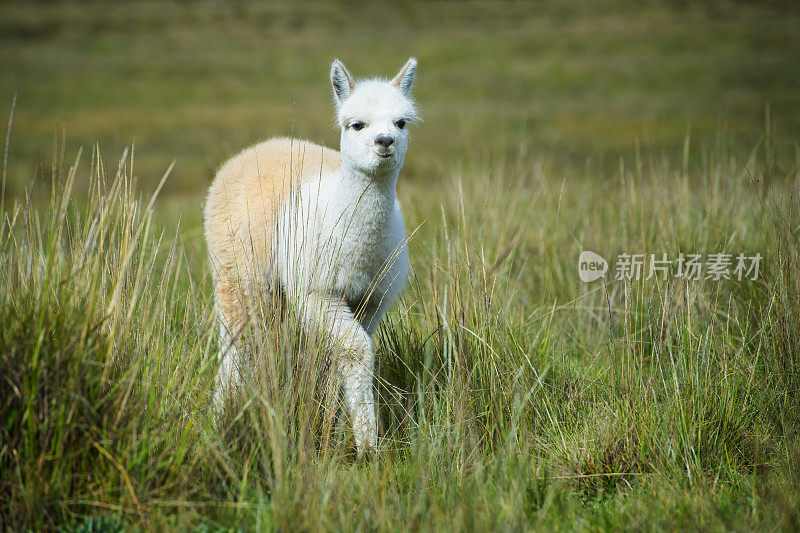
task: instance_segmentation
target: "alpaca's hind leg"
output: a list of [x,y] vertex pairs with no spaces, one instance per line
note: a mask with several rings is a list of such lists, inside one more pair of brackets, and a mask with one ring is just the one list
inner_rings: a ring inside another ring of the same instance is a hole
[[221,318],[219,321],[219,355],[218,353],[219,367],[215,378],[214,389],[214,401],[215,407],[219,412],[222,408],[225,400],[232,389],[239,382],[241,374],[239,368],[240,363],[236,346],[234,342],[234,337],[230,332]]
[[217,411],[221,410],[227,396],[240,380],[241,375],[240,371],[241,357],[236,344],[240,342],[238,338],[245,323],[245,314],[242,301],[234,292],[236,285],[224,277],[220,277],[215,284],[215,295],[217,315],[219,320],[219,352],[218,356],[220,365],[214,382],[214,401]]
[[302,296],[306,299],[301,305],[304,326],[315,332],[320,332],[327,336],[335,345],[334,366],[342,380],[346,405],[352,419],[355,439],[359,453],[377,448],[377,427],[373,391],[373,373],[374,357],[371,339],[345,302],[338,298],[317,293]]

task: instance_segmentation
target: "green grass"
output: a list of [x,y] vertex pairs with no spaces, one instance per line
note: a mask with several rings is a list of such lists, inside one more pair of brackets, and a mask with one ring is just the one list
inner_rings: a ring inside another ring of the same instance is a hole
[[[800,529],[800,268],[797,176],[800,169],[798,10],[779,4],[603,3],[378,5],[353,12],[348,4],[275,5],[215,4],[72,4],[0,6],[0,98],[18,95],[0,216],[0,524],[7,529],[56,528],[79,531],[141,529],[413,530],[418,529]],[[417,93],[425,121],[415,129],[399,191],[410,228],[421,226],[409,245],[413,271],[408,290],[376,334],[381,452],[372,463],[355,460],[347,425],[334,419],[324,352],[315,339],[301,335],[292,309],[265,313],[251,332],[261,358],[218,424],[210,412],[216,348],[211,290],[198,209],[217,163],[260,137],[292,132],[336,145],[325,73],[334,53],[357,73],[392,73],[413,53],[421,60]],[[763,270],[758,281],[660,280],[580,282],[576,262],[586,248],[613,260],[619,253],[761,253]],[[157,197],[153,194],[174,157],[179,159]],[[135,135],[135,150],[121,155]]]

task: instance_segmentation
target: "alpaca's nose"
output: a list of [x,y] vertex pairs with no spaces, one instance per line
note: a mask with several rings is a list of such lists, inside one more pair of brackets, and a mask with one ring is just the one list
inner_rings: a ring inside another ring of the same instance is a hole
[[387,148],[391,146],[395,140],[393,136],[389,135],[380,134],[375,137],[375,143],[384,147]]

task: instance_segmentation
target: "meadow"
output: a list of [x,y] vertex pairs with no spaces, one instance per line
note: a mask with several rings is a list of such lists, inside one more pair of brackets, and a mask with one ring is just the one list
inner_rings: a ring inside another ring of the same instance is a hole
[[[0,204],[0,524],[3,529],[120,530],[603,530],[608,529],[797,530],[800,525],[800,12],[790,3],[575,1],[542,2],[250,3],[0,3],[0,107],[7,119]],[[215,422],[211,400],[217,346],[210,276],[202,234],[201,205],[217,165],[256,140],[287,134],[337,146],[327,74],[333,56],[342,59],[356,76],[393,74],[411,54],[420,64],[415,93],[424,121],[415,126],[397,191],[409,226],[412,273],[407,291],[376,334],[380,453],[372,460],[356,459],[346,422],[332,415],[326,356],[318,340],[301,335],[293,309],[266,310],[247,333],[261,354],[237,398]],[[731,279],[677,276],[680,256],[727,254]],[[614,279],[621,253],[673,259],[669,273]],[[578,257],[589,249],[611,263],[605,278],[588,283],[579,278]],[[761,256],[760,271],[737,279],[737,255]]]

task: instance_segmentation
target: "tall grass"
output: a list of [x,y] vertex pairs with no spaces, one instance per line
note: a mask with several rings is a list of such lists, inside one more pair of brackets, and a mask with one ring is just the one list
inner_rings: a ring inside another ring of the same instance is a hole
[[[0,432],[0,513],[3,527],[16,529],[52,526],[226,527],[296,529],[443,529],[607,527],[798,527],[800,361],[797,197],[792,172],[774,172],[767,190],[756,182],[764,168],[755,157],[741,162],[720,148],[696,166],[657,157],[638,158],[633,166],[621,163],[617,176],[556,176],[529,155],[499,162],[477,161],[444,176],[439,184],[404,191],[407,220],[422,225],[410,245],[414,273],[401,305],[387,317],[376,336],[381,453],[374,462],[355,462],[348,427],[337,415],[337,396],[331,392],[325,349],[300,333],[293,309],[267,310],[247,333],[255,355],[239,394],[216,420],[210,406],[217,345],[207,266],[189,260],[179,224],[165,230],[153,220],[158,194],[142,201],[127,152],[110,172],[96,150],[85,165],[79,156],[64,172],[56,160],[46,202],[37,197],[38,187],[5,202],[0,229]],[[761,252],[765,259],[758,281],[610,280],[581,284],[576,261],[582,249],[592,249],[611,259],[619,253]]]

